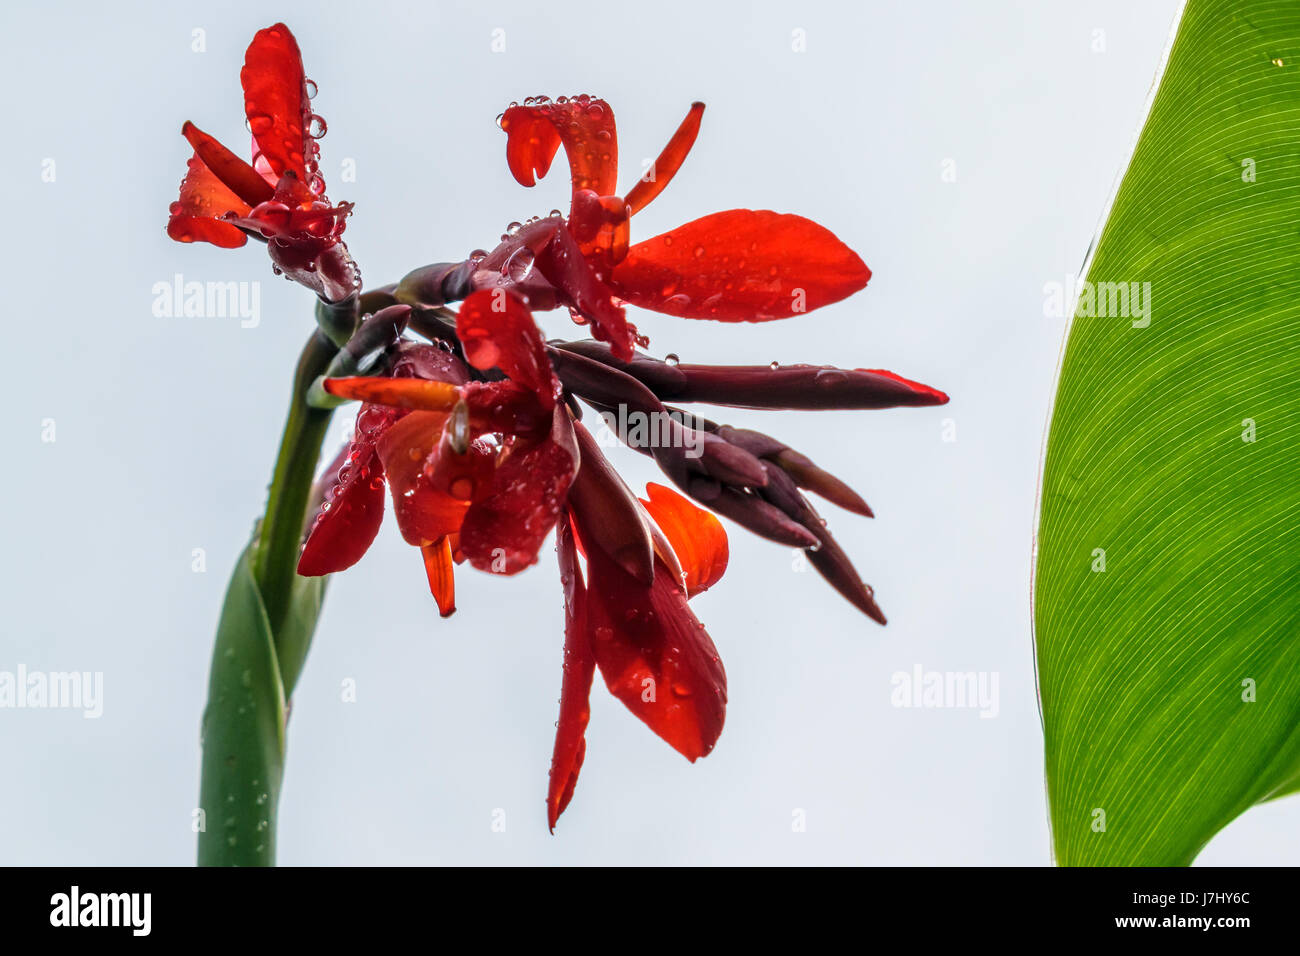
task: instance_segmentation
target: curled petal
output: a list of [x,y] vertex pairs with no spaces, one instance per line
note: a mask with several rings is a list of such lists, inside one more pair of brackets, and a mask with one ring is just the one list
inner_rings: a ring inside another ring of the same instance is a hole
[[572,532],[567,519],[557,525],[557,541],[561,578],[565,592],[565,642],[560,706],[547,795],[548,825],[552,833],[558,819],[572,798],[585,753],[585,732],[590,716],[589,696],[595,669],[586,622],[586,589],[577,560]]
[[483,372],[497,367],[511,379],[532,389],[546,410],[552,409],[560,394],[560,384],[553,371],[547,355],[545,341],[528,308],[518,296],[503,288],[476,291],[465,299],[457,315],[457,333],[468,361]]
[[552,412],[552,431],[542,440],[532,442],[517,438],[509,439],[485,494],[476,497],[459,530],[459,548],[471,565],[480,570],[501,574],[514,574],[535,563],[539,549],[559,516],[578,465],[579,457],[567,408],[559,403]]
[[705,105],[701,102],[694,102],[690,108],[688,114],[654,163],[627,194],[624,201],[629,215],[633,215],[647,205],[663,191],[681,166],[697,138]]
[[436,601],[442,617],[449,617],[455,610],[455,591],[454,568],[449,537],[445,535],[433,543],[422,547],[422,553],[426,572],[431,592]]
[[680,317],[757,322],[790,317],[841,300],[865,286],[871,273],[859,257],[827,229],[801,216],[740,209],[711,214],[632,247],[608,280],[618,296],[631,304]]
[[725,572],[729,557],[729,547],[726,532],[718,518],[666,486],[654,483],[647,483],[648,500],[642,498],[642,503],[658,527],[663,531],[680,563],[688,595],[692,597],[717,583]]
[[[597,549],[588,547],[587,618],[593,655],[610,692],[672,747],[692,761],[709,753],[720,735],[725,717],[726,677],[717,651],[707,633],[687,604],[687,597],[666,565],[660,564],[650,587],[639,583]],[[585,537],[588,530],[580,524],[579,533]]]
[[547,102],[509,107],[501,117],[500,125],[507,134],[507,159],[512,173],[521,185],[531,186],[548,171],[559,145],[563,143],[568,158],[574,192],[587,189],[602,197],[615,193],[617,177],[617,138],[613,111],[605,101],[582,95],[561,102]]
[[517,182],[526,187],[533,187],[538,180],[546,176],[561,142],[559,133],[549,117],[536,112],[532,107],[516,107],[506,109],[499,123],[507,133],[507,161],[511,172]]
[[311,113],[300,50],[293,35],[282,22],[257,32],[247,49],[241,80],[244,92],[246,116],[262,161],[268,165],[277,178],[292,172],[301,184],[309,184],[316,173],[315,142],[309,135]]

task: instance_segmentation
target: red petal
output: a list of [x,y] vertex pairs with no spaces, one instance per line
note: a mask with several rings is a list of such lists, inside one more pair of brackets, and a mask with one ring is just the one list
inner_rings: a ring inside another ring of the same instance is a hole
[[272,199],[275,191],[254,168],[237,156],[214,138],[187,121],[182,128],[182,134],[194,148],[196,154],[207,167],[213,176],[251,208]]
[[561,394],[561,387],[547,356],[545,341],[528,308],[519,297],[504,288],[473,292],[464,300],[457,317],[457,333],[469,363],[484,372],[497,367],[511,379],[530,388],[549,412]]
[[437,603],[442,617],[449,617],[455,610],[455,593],[454,570],[450,542],[448,536],[443,536],[433,543],[422,548],[423,558],[431,592]]
[[468,500],[457,499],[432,487],[424,478],[426,460],[440,441],[446,416],[442,413],[417,411],[407,414],[385,432],[378,442],[377,451],[382,462],[393,501],[395,517],[404,539],[410,544],[422,547],[458,529],[469,504]]
[[614,269],[610,283],[619,297],[632,304],[676,316],[731,321],[763,321],[785,318],[838,301],[864,287],[871,273],[858,256],[824,227],[799,216],[741,209],[709,215],[632,247],[626,259]]
[[300,51],[293,35],[282,22],[259,31],[249,45],[240,77],[244,92],[246,115],[259,151],[277,177],[291,171],[302,184],[309,185],[316,172],[315,142],[306,134],[312,117]]
[[728,564],[729,548],[725,530],[718,518],[668,487],[654,483],[647,483],[648,500],[642,499],[642,503],[668,539],[681,565],[688,594],[692,597],[717,583],[722,577]]
[[710,753],[721,732],[725,716],[726,679],[719,655],[708,635],[687,604],[687,598],[664,563],[659,562],[652,586],[640,585],[598,549],[588,548],[587,616],[593,654],[610,691],[658,735],[691,761]]
[[558,819],[571,800],[585,754],[585,732],[590,716],[589,699],[595,665],[586,628],[586,591],[576,557],[573,536],[567,520],[561,520],[557,528],[557,541],[561,578],[565,591],[565,634],[563,673],[559,715],[550,773],[547,800],[549,829],[553,832]]
[[591,189],[599,196],[613,195],[617,180],[617,138],[613,110],[602,100],[579,95],[563,103],[555,102],[509,107],[502,116],[500,126],[508,133],[507,158],[512,174],[521,185],[531,186],[548,171],[559,144],[563,143],[569,161],[573,190]]
[[402,413],[378,406],[365,406],[359,411],[354,439],[310,531],[298,564],[297,573],[306,576],[316,576],[344,570],[360,560],[376,536],[382,522],[384,491],[383,467],[375,449],[377,440]]
[[241,215],[248,213],[249,207],[210,171],[196,152],[188,162],[186,175],[181,184],[179,200],[171,205],[167,232],[172,239],[183,242],[205,241],[224,248],[237,248],[248,242],[245,233],[234,225],[219,220],[229,211]]
[[696,140],[705,106],[700,101],[692,104],[688,114],[652,166],[628,193],[624,201],[629,215],[634,214],[646,206],[663,191],[681,166]]
[[507,148],[507,162],[512,174],[522,186],[531,187],[547,174],[561,142],[559,134],[549,118],[535,113],[532,107],[511,107],[502,115],[500,126],[508,133]]
[[553,410],[551,433],[536,443],[513,438],[504,450],[485,496],[476,496],[460,527],[459,548],[475,569],[501,574],[513,574],[535,564],[540,547],[559,516],[578,465],[578,453],[567,408],[562,403]]
[[570,305],[590,320],[593,337],[610,344],[616,357],[624,361],[631,360],[636,330],[627,322],[623,308],[614,302],[612,290],[598,276],[584,257],[574,237],[565,229],[559,229],[536,256],[535,265],[546,279],[566,296]]

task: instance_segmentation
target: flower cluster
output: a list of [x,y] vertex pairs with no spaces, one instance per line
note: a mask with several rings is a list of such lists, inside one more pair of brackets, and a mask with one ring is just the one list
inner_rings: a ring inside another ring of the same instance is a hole
[[[690,607],[690,599],[722,578],[729,548],[719,515],[768,540],[805,550],[810,564],[852,604],[883,625],[885,616],[804,492],[811,492],[855,514],[872,515],[865,501],[847,485],[777,438],[703,418],[679,406],[695,402],[754,409],[870,409],[943,404],[944,393],[886,371],[802,365],[718,366],[659,361],[637,349],[647,343],[626,317],[626,304],[686,318],[734,322],[785,319],[837,301],[865,287],[871,273],[856,254],[824,227],[798,216],[743,209],[713,213],[640,243],[630,243],[630,218],[665,190],[696,140],[704,107],[696,102],[651,168],[622,196],[617,193],[617,133],[610,104],[590,96],[534,98],[510,106],[500,117],[509,169],[519,184],[533,186],[563,147],[572,184],[570,209],[511,228],[493,250],[415,270],[399,283],[364,293],[340,236],[349,205],[330,206],[316,167],[315,126],[297,47],[286,26],[258,32],[242,73],[255,159],[246,165],[188,123],[184,133],[196,150],[168,228],[174,238],[240,246],[248,235],[267,240],[275,266],[332,304],[353,301],[367,314],[344,349],[319,391],[328,399],[361,401],[353,440],[333,468],[297,565],[303,576],[339,572],[359,560],[377,535],[388,496],[402,537],[420,550],[431,591],[444,617],[455,610],[454,568],[460,562],[490,573],[512,575],[532,565],[554,530],[565,599],[564,667],[547,806],[551,828],[571,798],[584,755],[590,689],[597,669],[609,690],[658,735],[691,761],[710,753],[723,727],[727,682],[717,650]],[[628,446],[653,458],[672,486],[651,484],[641,499],[620,478],[583,422],[582,405],[602,414]],[[594,338],[570,342],[544,339],[533,313],[564,307]]]

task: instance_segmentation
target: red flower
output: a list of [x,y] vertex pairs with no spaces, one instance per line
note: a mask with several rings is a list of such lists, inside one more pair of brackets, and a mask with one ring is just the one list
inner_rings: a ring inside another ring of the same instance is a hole
[[[538,330],[521,304],[502,314],[485,310],[492,293],[480,292],[464,302],[458,324],[469,365],[453,353],[437,346],[403,342],[394,349],[390,377],[328,379],[325,387],[334,395],[363,401],[351,446],[308,536],[297,570],[310,577],[345,569],[360,559],[376,535],[382,519],[385,483],[391,493],[396,520],[406,542],[421,548],[430,586],[444,616],[454,612],[453,556],[492,573],[513,574],[536,562],[538,550],[558,518],[579,461],[567,409],[555,402],[559,391]],[[495,381],[472,381],[471,368],[511,370],[515,378]]]
[[[593,667],[598,667],[610,692],[658,735],[692,762],[713,750],[725,719],[726,677],[715,645],[688,605],[688,598],[719,580],[727,564],[727,538],[717,518],[663,486],[650,485],[651,502],[637,502],[608,465],[588,432],[579,424],[576,428],[583,461],[570,496],[569,522],[559,525],[557,548],[566,601],[564,673],[548,795],[548,825],[552,830],[573,794],[584,755]],[[618,528],[621,517],[648,530],[652,576],[649,580],[629,568],[625,546],[640,536]],[[587,557],[585,581],[575,553],[579,549]],[[571,523],[580,544],[575,546]]]
[[[444,616],[455,610],[453,562],[464,560],[487,572],[511,574],[531,565],[554,526],[566,604],[563,682],[547,802],[550,828],[570,801],[585,754],[590,689],[598,669],[611,693],[676,750],[692,761],[711,752],[723,728],[727,681],[717,650],[687,601],[720,580],[729,560],[727,536],[716,513],[767,539],[805,550],[810,564],[856,607],[883,625],[885,615],[803,491],[810,491],[853,513],[872,515],[860,495],[795,449],[763,433],[708,421],[667,403],[697,401],[748,408],[866,409],[943,404],[944,393],[887,371],[801,365],[749,367],[668,364],[635,351],[636,331],[625,319],[624,302],[684,317],[757,322],[791,315],[839,300],[864,286],[871,274],[860,259],[826,229],[804,218],[738,209],[704,217],[641,244],[630,245],[630,217],[663,191],[695,141],[703,106],[696,103],[649,173],[622,197],[615,196],[617,148],[612,110],[602,100],[578,97],[513,105],[501,118],[510,169],[524,186],[545,174],[563,144],[574,187],[569,215],[537,220],[509,231],[496,250],[415,271],[395,286],[367,293],[367,304],[387,305],[360,325],[345,349],[354,368],[363,354],[382,350],[374,375],[324,378],[326,393],[362,401],[353,441],[308,536],[298,565],[301,575],[329,574],[357,562],[378,533],[386,485],[403,538],[420,549],[431,590]],[[583,423],[579,400],[604,415],[625,445],[652,457],[680,492],[653,483],[639,500],[618,476]],[[547,342],[531,313],[564,305],[599,341]],[[431,345],[401,337],[408,325]],[[462,299],[458,313],[444,306]]]
[[445,274],[434,305],[457,298],[470,289],[514,287],[533,309],[567,305],[619,359],[630,360],[638,333],[625,319],[623,302],[671,315],[727,321],[765,321],[799,314],[842,299],[865,286],[871,273],[859,257],[825,228],[800,216],[739,208],[702,217],[652,239],[630,246],[630,218],[662,192],[677,172],[696,139],[704,106],[697,102],[654,164],[623,197],[616,196],[617,140],[613,111],[605,101],[584,95],[553,101],[542,96],[508,108],[499,121],[508,135],[507,160],[515,179],[527,187],[546,174],[561,144],[568,158],[573,189],[569,216],[535,220],[506,236],[498,247]]
[[324,122],[310,110],[311,81],[306,80],[297,43],[285,25],[276,24],[257,33],[248,48],[241,75],[248,125],[253,137],[252,164],[244,162],[214,138],[187,121],[181,131],[195,151],[181,185],[179,200],[171,205],[167,234],[181,242],[204,241],[226,248],[242,247],[250,236],[266,242],[275,269],[313,290],[325,301],[337,304],[359,290],[361,278],[341,238],[352,204],[330,205],[318,166],[318,138],[324,134]]

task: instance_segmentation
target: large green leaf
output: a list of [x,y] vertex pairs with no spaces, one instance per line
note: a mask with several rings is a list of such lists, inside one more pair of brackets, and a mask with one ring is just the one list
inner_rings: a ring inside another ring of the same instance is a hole
[[1088,281],[1150,283],[1149,323],[1131,304],[1127,317],[1117,294],[1085,297],[1072,322],[1051,423],[1045,464],[1035,594],[1037,659],[1056,856],[1062,864],[1187,864],[1218,830],[1255,803],[1297,788],[1300,772],[1300,4],[1294,0],[1188,0],[1141,137],[1096,247]]
[[211,668],[208,703],[203,719],[203,761],[200,800],[205,825],[199,834],[199,865],[273,865],[275,858],[275,817],[283,768],[285,740],[285,699],[273,637],[261,595],[252,574],[249,551],[244,551],[229,584],[218,630]]

